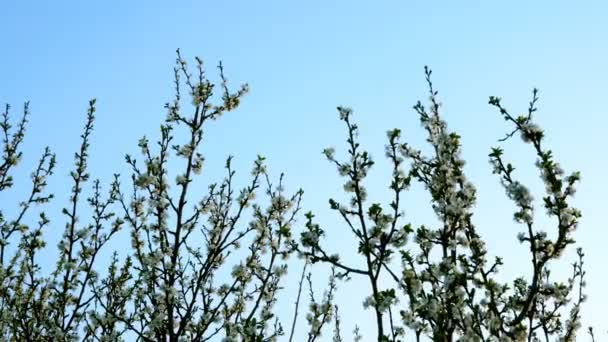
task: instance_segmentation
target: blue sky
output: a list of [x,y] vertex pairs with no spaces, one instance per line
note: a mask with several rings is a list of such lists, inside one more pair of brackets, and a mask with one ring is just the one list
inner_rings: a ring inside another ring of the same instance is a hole
[[[285,171],[289,188],[304,187],[306,209],[314,211],[329,235],[328,245],[337,250],[352,248],[339,238],[343,228],[327,207],[327,199],[342,191],[341,181],[320,153],[326,146],[344,147],[344,130],[337,119],[336,105],[351,106],[361,127],[362,142],[381,161],[387,128],[400,127],[409,143],[424,147],[424,137],[411,106],[419,99],[426,100],[423,65],[430,65],[444,105],[444,115],[452,129],[461,134],[468,176],[477,186],[480,195],[475,220],[490,248],[506,258],[505,275],[506,279],[529,267],[525,248],[516,242],[517,226],[511,221],[512,209],[486,159],[490,148],[510,128],[486,102],[489,95],[499,95],[513,112],[525,111],[532,87],[539,87],[541,99],[537,120],[547,132],[548,142],[566,170],[581,170],[583,178],[576,201],[584,216],[576,238],[587,254],[589,300],[584,308],[585,324],[599,326],[608,298],[605,292],[606,228],[606,153],[605,130],[608,125],[605,110],[608,48],[606,44],[608,7],[603,1],[501,1],[319,1],[28,1],[4,1],[0,6],[0,103],[12,103],[16,114],[22,102],[31,101],[32,117],[25,145],[24,177],[46,144],[59,154],[59,169],[52,182],[60,203],[65,183],[89,98],[98,98],[98,117],[89,164],[94,175],[108,182],[113,172],[124,171],[123,154],[136,151],[137,139],[144,134],[154,138],[165,113],[162,105],[172,97],[172,67],[178,47],[188,59],[198,55],[204,59],[213,78],[216,64],[222,59],[231,83],[248,82],[252,89],[239,110],[213,124],[204,147],[210,177],[220,177],[223,157],[236,154],[236,164],[245,176],[257,153],[266,155],[273,172]],[[344,286],[339,297],[347,331],[356,323],[366,327],[369,313],[362,313],[359,302],[346,300],[367,291],[365,285]],[[507,156],[519,165],[520,177],[539,190],[531,150],[515,140],[505,145]],[[415,223],[433,222],[426,197],[416,188],[408,197],[407,216]],[[379,167],[372,173],[369,185],[372,199],[382,200],[389,172]],[[563,272],[569,272],[569,254],[557,268]]]

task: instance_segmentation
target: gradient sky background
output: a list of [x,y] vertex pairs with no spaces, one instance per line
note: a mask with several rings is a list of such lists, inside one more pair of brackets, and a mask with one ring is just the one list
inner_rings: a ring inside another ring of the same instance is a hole
[[[587,255],[589,300],[584,307],[584,324],[602,328],[608,299],[606,292],[607,233],[606,226],[607,161],[605,133],[608,122],[605,114],[608,73],[607,59],[608,5],[602,1],[435,1],[200,1],[20,1],[0,3],[0,103],[11,103],[17,115],[24,100],[31,101],[32,118],[24,146],[26,152],[20,176],[23,183],[45,145],[50,145],[59,155],[59,167],[50,187],[57,193],[57,208],[67,200],[67,176],[84,119],[88,98],[98,98],[98,117],[92,143],[90,165],[93,175],[109,183],[112,173],[124,171],[123,155],[135,151],[138,138],[144,134],[154,139],[165,113],[162,105],[172,98],[172,68],[177,47],[191,61],[196,54],[206,61],[211,79],[218,76],[213,67],[222,59],[233,86],[247,81],[252,89],[239,110],[214,123],[205,143],[209,178],[220,180],[224,157],[233,153],[243,182],[257,153],[265,154],[274,173],[285,171],[288,189],[305,188],[305,209],[314,211],[329,236],[327,246],[335,251],[357,249],[340,235],[345,229],[328,207],[326,199],[342,192],[342,182],[320,152],[329,145],[344,151],[345,132],[337,118],[336,105],[352,106],[361,128],[361,140],[380,164],[370,176],[369,186],[371,201],[385,200],[389,174],[382,161],[386,129],[400,127],[407,141],[424,148],[424,134],[411,107],[418,99],[426,100],[423,66],[429,64],[444,105],[443,112],[451,128],[461,134],[468,177],[479,189],[475,221],[492,252],[505,257],[504,277],[508,280],[530,268],[526,248],[515,241],[519,227],[511,220],[513,208],[488,164],[487,152],[510,128],[487,103],[488,95],[498,95],[515,114],[526,110],[532,87],[539,87],[541,99],[537,120],[547,132],[549,145],[567,171],[581,170],[583,179],[575,202],[584,214],[576,239]],[[368,285],[356,282],[342,286],[338,297],[346,333],[357,323],[368,338],[374,335],[371,312],[363,312],[360,305]],[[533,165],[534,159],[531,149],[515,139],[503,144],[520,177],[535,189],[542,189]],[[416,186],[406,197],[408,219],[417,224],[434,222],[427,196]],[[291,271],[286,296],[279,313],[290,314],[298,268]],[[569,253],[556,267],[556,274],[567,275],[575,253]],[[0,197],[3,207],[15,199],[4,193]],[[63,226],[59,218],[52,242]],[[314,276],[320,286],[325,282],[324,276]]]

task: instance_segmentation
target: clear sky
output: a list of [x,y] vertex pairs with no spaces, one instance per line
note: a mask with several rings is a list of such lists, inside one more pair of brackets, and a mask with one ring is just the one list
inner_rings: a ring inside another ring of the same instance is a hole
[[[165,113],[162,105],[172,97],[172,67],[177,47],[188,59],[198,55],[207,62],[210,77],[216,75],[213,67],[221,59],[233,84],[248,82],[252,89],[239,110],[214,124],[204,147],[211,177],[220,177],[223,157],[234,153],[238,167],[244,176],[258,153],[266,155],[273,172],[285,171],[289,188],[304,187],[306,210],[313,210],[329,234],[327,245],[336,250],[355,248],[339,236],[344,230],[327,206],[327,199],[342,191],[341,181],[320,153],[326,146],[344,147],[344,131],[337,118],[336,105],[351,106],[361,127],[362,142],[381,161],[386,129],[400,127],[409,143],[422,147],[425,139],[411,106],[419,99],[426,100],[423,65],[430,65],[444,105],[444,115],[452,129],[461,134],[468,175],[480,191],[475,221],[491,250],[505,257],[504,276],[508,279],[529,266],[528,253],[515,239],[519,228],[511,220],[513,208],[487,162],[488,151],[510,128],[487,103],[488,95],[499,95],[513,112],[525,111],[532,87],[539,87],[541,99],[537,120],[547,132],[548,142],[566,170],[581,170],[583,178],[576,201],[584,216],[576,238],[587,254],[589,300],[584,308],[585,324],[600,327],[608,300],[605,289],[608,233],[606,227],[607,160],[605,134],[608,121],[606,117],[608,6],[605,1],[391,1],[325,0],[289,1],[3,1],[0,5],[0,103],[11,103],[17,114],[21,103],[29,99],[33,115],[24,147],[23,181],[44,146],[48,144],[59,154],[59,169],[51,184],[61,202],[66,200],[67,176],[89,98],[98,98],[98,118],[92,145],[90,166],[94,176],[108,182],[113,172],[124,171],[123,154],[136,151],[137,138],[145,134],[154,138]],[[358,299],[368,290],[363,283],[342,287],[338,300],[344,314],[343,325],[348,332],[357,323],[372,337],[371,312],[363,313]],[[540,190],[533,164],[532,151],[515,139],[505,145],[507,156],[516,162],[522,178]],[[416,188],[408,197],[407,217],[416,223],[433,222],[426,197]],[[371,199],[382,200],[389,173],[378,167],[369,180]],[[568,254],[557,268],[566,274],[574,254]],[[292,294],[296,269],[287,285]]]

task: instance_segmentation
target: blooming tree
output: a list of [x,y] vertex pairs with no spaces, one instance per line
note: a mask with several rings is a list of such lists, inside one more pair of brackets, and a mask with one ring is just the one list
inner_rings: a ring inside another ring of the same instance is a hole
[[[287,193],[282,175],[275,180],[268,173],[263,156],[254,161],[248,184],[237,186],[231,157],[226,158],[225,177],[202,192],[192,183],[205,175],[202,145],[209,123],[237,108],[248,89],[245,85],[231,92],[221,64],[218,84],[208,80],[202,60],[197,58],[193,74],[178,50],[174,73],[174,99],[166,105],[167,115],[154,145],[145,137],[139,140],[140,157],[125,156],[131,174],[127,178],[116,175],[105,191],[100,180],[91,181],[88,169],[89,146],[95,118],[95,100],[91,100],[72,173],[69,202],[62,210],[64,229],[58,246],[55,267],[49,271],[40,266],[40,251],[47,248],[43,233],[60,219],[47,215],[42,207],[54,198],[47,190],[47,182],[55,167],[55,155],[46,147],[31,177],[31,186],[14,209],[4,204],[0,211],[0,338],[9,341],[122,341],[252,341],[299,340],[295,333],[302,301],[308,302],[306,339],[343,341],[339,308],[334,298],[340,282],[356,276],[366,280],[371,291],[360,299],[374,314],[377,332],[354,332],[355,342],[374,336],[379,342],[430,339],[437,341],[535,341],[556,339],[574,341],[579,327],[584,285],[583,254],[580,248],[569,279],[557,281],[552,278],[549,265],[574,244],[573,236],[581,213],[569,203],[580,177],[577,172],[566,175],[544,144],[544,133],[533,121],[538,96],[535,89],[527,115],[516,117],[503,107],[499,98],[491,97],[490,102],[514,128],[502,141],[518,135],[530,146],[546,190],[541,199],[547,215],[555,220],[555,239],[536,225],[535,201],[529,189],[516,178],[515,168],[503,158],[503,148],[492,148],[489,163],[515,206],[514,220],[523,227],[518,240],[530,248],[531,278],[520,277],[510,284],[497,280],[502,259],[491,260],[472,217],[477,191],[464,174],[459,135],[450,131],[440,115],[440,105],[426,68],[431,101],[428,108],[419,103],[415,107],[433,152],[429,156],[401,140],[400,129],[389,130],[386,151],[392,174],[388,182],[392,198],[388,205],[368,202],[365,179],[375,162],[359,143],[357,125],[349,108],[337,108],[347,131],[347,158],[341,161],[332,148],[323,152],[345,180],[344,189],[351,199],[346,204],[330,198],[329,205],[342,219],[345,229],[357,238],[361,264],[350,264],[323,244],[324,231],[311,212],[301,215],[302,190]],[[14,128],[6,105],[1,122],[3,155],[0,161],[0,193],[6,194],[13,185],[13,173],[21,158],[29,110],[26,103],[23,115]],[[403,195],[414,181],[424,184],[439,224],[415,227],[407,221]],[[276,306],[292,253],[304,258],[297,294],[292,317],[278,317]],[[129,233],[131,248],[124,259],[115,252],[104,268],[100,251],[112,248],[112,240],[122,230]],[[310,269],[320,263],[332,266],[326,291],[315,295]],[[303,216],[303,227],[296,228],[299,217]],[[300,230],[299,238],[291,231]]]
[[[507,195],[515,204],[514,220],[524,227],[518,241],[529,246],[532,274],[531,279],[519,278],[510,284],[499,281],[497,275],[503,262],[500,258],[489,260],[486,246],[474,224],[473,209],[476,198],[476,188],[465,176],[459,135],[450,131],[440,114],[440,104],[431,80],[431,71],[427,68],[425,72],[430,94],[430,104],[427,109],[420,101],[414,106],[433,152],[429,156],[401,140],[401,132],[398,128],[387,132],[386,156],[392,166],[392,176],[388,183],[393,198],[388,205],[368,202],[365,179],[374,163],[369,153],[363,149],[358,140],[359,127],[354,123],[351,109],[339,107],[338,112],[347,129],[347,157],[344,161],[336,157],[334,148],[325,149],[323,153],[345,179],[344,191],[350,195],[350,201],[344,204],[330,198],[329,205],[343,220],[344,226],[358,241],[357,252],[361,255],[363,268],[345,262],[322,245],[323,230],[309,214],[306,229],[301,235],[299,251],[313,263],[327,263],[336,268],[342,277],[360,276],[367,280],[371,292],[363,302],[375,313],[378,341],[403,341],[409,337],[419,340],[428,337],[435,341],[517,341],[522,340],[535,341],[556,339],[573,342],[580,324],[580,306],[585,299],[584,289],[583,252],[578,248],[578,259],[572,266],[572,276],[564,281],[552,280],[549,265],[574,243],[573,236],[581,213],[569,203],[580,177],[578,172],[566,175],[544,144],[544,132],[533,122],[538,92],[534,89],[527,115],[514,117],[502,105],[499,97],[490,97],[489,101],[514,128],[502,141],[519,134],[537,157],[536,166],[547,189],[541,201],[548,216],[554,218],[557,237],[552,239],[535,224],[535,202],[528,188],[516,179],[513,165],[504,160],[502,147],[492,148],[489,158],[494,173],[498,175]],[[413,181],[421,183],[430,195],[432,207],[439,221],[438,225],[414,227],[408,222],[403,210],[403,195]],[[387,278],[393,280],[389,283],[380,281]]]
[[[99,181],[93,182],[93,195],[86,200],[92,214],[88,222],[79,216],[83,188],[89,180],[87,166],[89,142],[94,123],[95,101],[91,101],[80,148],[75,157],[75,169],[71,173],[73,184],[69,205],[62,211],[68,221],[58,247],[59,255],[55,269],[47,276],[38,263],[38,252],[46,246],[41,233],[51,222],[43,212],[36,227],[23,224],[23,218],[37,205],[44,204],[54,197],[44,191],[55,164],[55,155],[46,149],[32,177],[32,189],[26,200],[20,203],[16,218],[1,214],[0,275],[0,336],[7,340],[84,340],[117,341],[129,337],[144,341],[210,340],[216,337],[228,340],[273,340],[284,331],[273,311],[280,282],[287,272],[286,260],[293,250],[287,244],[291,240],[291,229],[300,210],[301,190],[287,195],[282,177],[272,182],[261,156],[254,162],[249,183],[239,189],[235,183],[231,156],[225,162],[225,179],[209,186],[205,193],[195,192],[190,184],[202,174],[204,159],[200,147],[208,123],[235,109],[248,89],[246,84],[234,92],[229,91],[221,63],[219,69],[221,82],[216,85],[206,78],[202,60],[196,59],[196,74],[191,74],[178,51],[175,75],[175,98],[165,106],[168,114],[155,147],[145,137],[140,140],[141,162],[127,154],[126,161],[131,170],[130,187],[123,186],[121,176],[116,175],[105,196]],[[21,157],[20,145],[24,137],[28,107],[12,135],[8,105],[3,115],[4,148],[3,161],[0,171],[0,191],[13,185],[11,173]],[[126,229],[130,232],[132,250],[124,260],[115,253],[106,272],[96,267],[98,253],[119,229]],[[183,165],[173,173],[168,162],[173,159]],[[182,108],[186,98],[192,103],[188,110]]]

